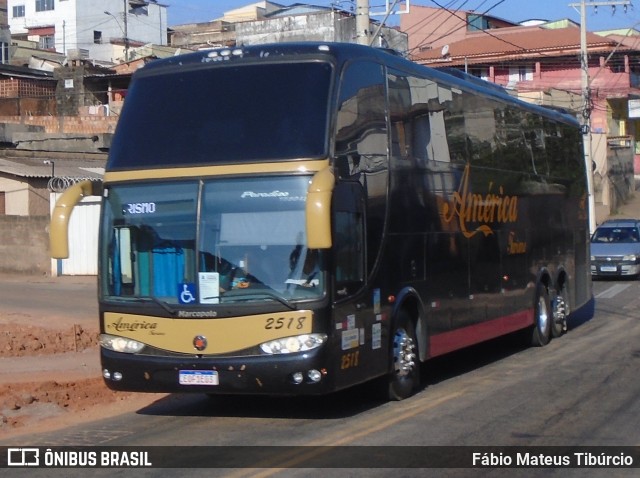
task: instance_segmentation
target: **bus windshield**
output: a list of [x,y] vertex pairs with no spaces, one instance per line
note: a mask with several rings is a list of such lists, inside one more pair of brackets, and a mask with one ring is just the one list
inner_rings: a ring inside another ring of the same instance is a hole
[[173,74],[141,76],[134,81],[128,92],[125,110],[118,125],[118,131],[110,150],[108,170],[207,165],[226,163],[326,158],[328,145],[328,108],[332,69],[329,63],[317,62],[252,64],[241,66],[202,67],[180,70]]
[[272,178],[228,179],[157,183],[132,186],[116,184],[107,190],[103,220],[103,237],[101,254],[102,294],[107,299],[153,299],[166,304],[181,304],[190,305],[264,301],[278,301],[284,304],[321,297],[324,289],[323,256],[320,251],[306,249],[304,206],[310,178],[306,176]]

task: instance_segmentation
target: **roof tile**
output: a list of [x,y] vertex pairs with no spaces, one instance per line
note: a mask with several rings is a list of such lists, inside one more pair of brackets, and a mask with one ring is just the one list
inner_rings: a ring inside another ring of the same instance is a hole
[[[452,60],[464,58],[483,57],[501,55],[507,56],[516,54],[520,56],[538,56],[542,54],[568,50],[572,51],[580,49],[580,29],[573,27],[558,29],[546,29],[537,27],[516,27],[495,29],[470,34],[463,40],[449,44],[448,57]],[[587,45],[592,48],[612,48],[617,44],[614,40],[587,32]],[[441,49],[415,52],[412,56],[412,60],[428,62],[442,59]]]

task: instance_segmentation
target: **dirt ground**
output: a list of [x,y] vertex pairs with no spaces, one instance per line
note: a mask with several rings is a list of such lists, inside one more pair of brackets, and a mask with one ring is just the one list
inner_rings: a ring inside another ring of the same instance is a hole
[[133,394],[111,391],[104,385],[100,372],[98,353],[98,331],[74,324],[57,329],[23,324],[29,321],[0,311],[0,439],[45,432],[72,425],[136,410],[144,407],[163,396],[159,394]]

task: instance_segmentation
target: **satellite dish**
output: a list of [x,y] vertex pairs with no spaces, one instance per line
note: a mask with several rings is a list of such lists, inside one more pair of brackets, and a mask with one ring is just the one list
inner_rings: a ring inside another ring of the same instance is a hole
[[449,54],[449,45],[447,44],[442,47],[441,54],[442,57],[447,57]]

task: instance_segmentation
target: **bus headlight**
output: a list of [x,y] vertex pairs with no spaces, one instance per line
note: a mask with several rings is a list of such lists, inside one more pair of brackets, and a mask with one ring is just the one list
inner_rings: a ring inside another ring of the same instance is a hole
[[327,336],[326,334],[304,334],[304,335],[289,337],[278,339],[261,344],[260,347],[263,352],[267,354],[282,354],[308,351],[318,347],[326,342]]
[[145,344],[132,339],[105,334],[100,334],[99,341],[100,345],[105,348],[116,352],[127,353],[131,353],[131,354],[140,352],[145,346]]

